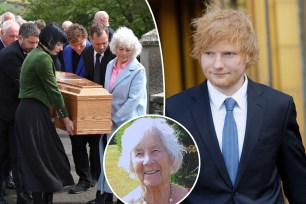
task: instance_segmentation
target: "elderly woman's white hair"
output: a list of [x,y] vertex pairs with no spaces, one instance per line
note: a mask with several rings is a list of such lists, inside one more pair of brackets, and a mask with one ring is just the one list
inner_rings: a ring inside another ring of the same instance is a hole
[[172,161],[171,173],[176,173],[182,165],[183,157],[185,150],[184,146],[179,143],[178,139],[174,130],[169,124],[167,124],[165,119],[161,118],[149,118],[143,117],[145,118],[140,118],[136,120],[133,124],[126,129],[121,139],[122,151],[119,161],[118,166],[124,168],[128,172],[130,172],[130,177],[135,178],[132,162],[132,151],[147,133],[155,133],[159,134],[165,147],[166,147],[168,153]]
[[134,34],[132,30],[126,27],[119,27],[115,32],[112,37],[112,39],[109,45],[110,47],[111,52],[117,56],[116,49],[119,45],[123,45],[128,47],[128,48],[132,50],[132,57],[134,58],[138,56],[141,52],[142,46],[138,39]]

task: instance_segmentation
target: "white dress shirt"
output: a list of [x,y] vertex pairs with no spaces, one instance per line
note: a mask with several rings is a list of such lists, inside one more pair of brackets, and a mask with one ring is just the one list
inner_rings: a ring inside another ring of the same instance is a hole
[[240,158],[243,146],[245,135],[247,115],[247,90],[248,80],[245,74],[245,80],[243,85],[235,94],[231,96],[227,96],[215,89],[212,84],[208,80],[208,88],[210,104],[213,120],[214,125],[221,152],[222,150],[222,135],[225,117],[226,113],[226,109],[224,104],[224,100],[229,97],[232,97],[237,103],[234,108],[233,112],[237,127],[238,135],[239,158],[240,161]]
[[[94,49],[94,58],[93,56],[94,62],[94,66],[96,62],[96,55],[97,53]],[[103,58],[104,54],[103,52],[99,58],[100,63],[102,58]]]

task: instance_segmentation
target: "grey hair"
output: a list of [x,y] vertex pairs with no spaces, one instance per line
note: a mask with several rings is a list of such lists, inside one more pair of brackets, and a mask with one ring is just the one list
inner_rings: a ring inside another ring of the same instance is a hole
[[8,29],[12,26],[16,26],[20,27],[18,23],[14,20],[8,20],[2,23],[2,31],[6,31]]
[[110,46],[110,49],[113,54],[117,55],[116,50],[116,48],[120,45],[124,45],[131,49],[133,54],[132,55],[133,58],[137,57],[141,52],[142,46],[138,39],[134,34],[132,30],[126,27],[119,27],[115,32],[112,37],[112,39],[109,46]]
[[7,16],[12,16],[12,19],[10,20],[15,20],[15,15],[11,12],[7,11],[9,12],[6,12],[1,15],[1,19],[0,19],[2,23],[8,20],[7,18],[6,20]]
[[36,24],[31,22],[27,23],[23,23],[20,28],[19,32],[19,36],[20,35],[24,38],[29,38],[27,37],[32,36],[39,37],[40,31]]
[[148,133],[150,133],[154,135],[158,134],[161,138],[163,143],[166,148],[170,158],[172,162],[171,167],[171,173],[173,174],[177,172],[180,168],[182,164],[183,160],[183,156],[186,151],[184,146],[179,142],[175,131],[169,124],[167,124],[165,119],[161,118],[150,118],[144,117],[136,120],[132,125],[127,128],[122,136],[121,140],[122,150],[119,161],[118,166],[123,167],[126,171],[130,173],[130,178],[135,178],[132,162],[132,157],[131,159],[133,149],[138,145],[144,136]]

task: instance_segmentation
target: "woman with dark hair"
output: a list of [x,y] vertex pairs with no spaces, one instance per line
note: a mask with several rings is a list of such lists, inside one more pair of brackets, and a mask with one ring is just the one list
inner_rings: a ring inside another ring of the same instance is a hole
[[25,190],[32,191],[34,204],[47,203],[53,203],[53,192],[59,191],[65,186],[74,184],[73,178],[70,172],[70,165],[62,143],[57,133],[51,118],[50,109],[53,106],[57,112],[57,116],[63,119],[66,129],[69,134],[73,134],[74,130],[73,122],[69,118],[63,99],[56,82],[55,69],[53,61],[50,55],[55,55],[63,49],[63,45],[66,41],[66,36],[64,31],[57,25],[52,23],[43,28],[39,36],[40,43],[38,47],[34,49],[29,53],[22,66],[20,77],[20,88],[19,97],[21,100],[16,112],[15,126],[18,149],[18,161],[20,166],[21,181],[25,188]]

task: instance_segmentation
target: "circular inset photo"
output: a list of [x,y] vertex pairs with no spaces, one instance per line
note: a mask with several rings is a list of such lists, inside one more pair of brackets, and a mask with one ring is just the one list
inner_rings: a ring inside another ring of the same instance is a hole
[[131,120],[119,127],[110,140],[106,148],[104,156],[104,170],[107,181],[114,194],[122,201],[129,204],[169,203],[172,204],[179,203],[187,197],[195,185],[199,174],[200,164],[200,158],[198,148],[193,138],[187,130],[180,124],[174,120],[164,116],[158,115],[146,115]]

